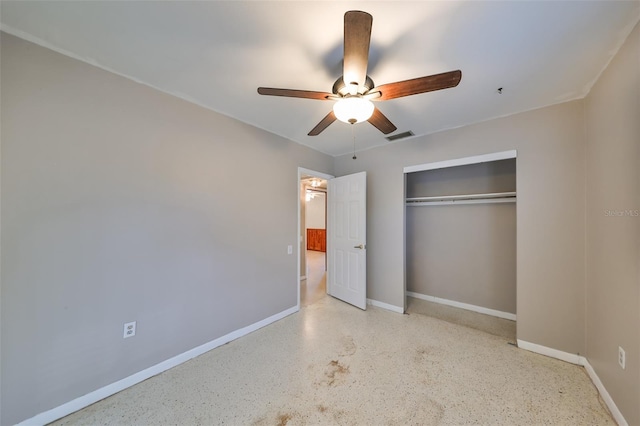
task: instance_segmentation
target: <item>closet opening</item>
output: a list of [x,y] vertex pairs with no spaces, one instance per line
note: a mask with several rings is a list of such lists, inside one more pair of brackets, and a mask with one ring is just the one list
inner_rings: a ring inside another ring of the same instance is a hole
[[511,342],[516,342],[517,284],[516,257],[517,229],[516,154],[514,150],[506,152],[409,167],[405,169],[405,234],[406,312],[424,314],[505,337]]

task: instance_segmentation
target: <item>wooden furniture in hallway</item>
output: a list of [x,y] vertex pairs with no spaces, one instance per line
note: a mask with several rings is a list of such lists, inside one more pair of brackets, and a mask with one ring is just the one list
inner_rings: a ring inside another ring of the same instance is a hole
[[307,231],[307,249],[317,251],[326,252],[326,229],[313,229],[309,228]]

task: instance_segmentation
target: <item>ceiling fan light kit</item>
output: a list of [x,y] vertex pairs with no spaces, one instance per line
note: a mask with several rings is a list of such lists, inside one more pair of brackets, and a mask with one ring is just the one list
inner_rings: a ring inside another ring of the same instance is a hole
[[372,115],[375,108],[372,102],[359,96],[352,96],[339,99],[333,106],[333,111],[337,119],[343,122],[353,124],[369,120]]
[[336,101],[332,109],[307,135],[317,136],[336,120],[352,124],[367,121],[383,133],[388,134],[396,130],[396,126],[372,103],[433,91],[456,87],[462,78],[460,70],[375,86],[372,79],[367,75],[368,59],[373,16],[363,11],[347,11],[344,16],[344,50],[343,73],[334,84],[331,93],[302,90],[259,87],[257,92],[262,95]]

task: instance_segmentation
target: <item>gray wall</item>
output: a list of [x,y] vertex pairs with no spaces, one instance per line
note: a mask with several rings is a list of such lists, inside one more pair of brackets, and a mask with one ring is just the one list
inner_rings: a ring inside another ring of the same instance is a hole
[[[296,255],[287,255],[287,246],[297,243],[297,166],[332,173],[332,158],[255,128],[2,33],[1,58],[1,186],[1,294],[2,424],[12,424],[64,403],[238,329],[297,305]],[[138,327],[136,337],[122,340],[123,323],[136,320]],[[256,175],[269,182],[270,191],[249,191]]]
[[405,221],[403,168],[407,166],[514,149],[518,150],[517,165],[517,292],[518,338],[524,340],[571,353],[585,353],[584,330],[584,169],[585,165],[583,107],[582,101],[575,101],[399,142],[359,153],[356,161],[347,155],[336,158],[335,171],[338,176],[361,171],[368,172],[367,229],[367,255],[368,297],[397,306],[404,306],[404,227]]
[[[406,216],[406,285],[408,291],[461,302],[509,313],[516,313],[516,204],[481,204],[439,205],[408,205]],[[417,197],[487,193],[516,191],[516,159],[490,162],[409,173],[406,178],[406,193],[408,198]]]
[[483,204],[407,207],[407,242],[406,246],[407,290],[418,293],[470,304],[509,313],[516,314],[516,203],[503,204]]
[[406,189],[407,198],[416,197],[423,197],[447,195],[458,195],[501,192],[516,192],[516,159],[504,159],[506,160],[492,161],[482,163],[413,172],[407,174]]
[[[629,423],[640,426],[640,168],[640,25],[636,27],[625,44],[602,75],[586,99],[585,106],[587,138],[587,175],[586,292],[587,309],[586,314],[587,358]],[[626,369],[622,371],[617,362],[618,345],[626,350]]]

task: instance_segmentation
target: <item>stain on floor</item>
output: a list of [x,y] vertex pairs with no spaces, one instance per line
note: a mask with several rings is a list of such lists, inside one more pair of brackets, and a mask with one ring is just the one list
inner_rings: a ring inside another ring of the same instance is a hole
[[341,344],[342,348],[341,352],[338,355],[342,357],[351,356],[355,354],[357,350],[357,347],[352,336],[343,336],[341,340]]
[[345,376],[350,373],[348,366],[343,365],[340,361],[336,360],[329,361],[328,367],[325,372],[326,381],[327,385],[331,386],[335,386],[341,382]]
[[288,422],[292,419],[292,415],[287,413],[285,414],[279,414],[277,418],[277,422],[276,425],[279,426],[286,426]]

